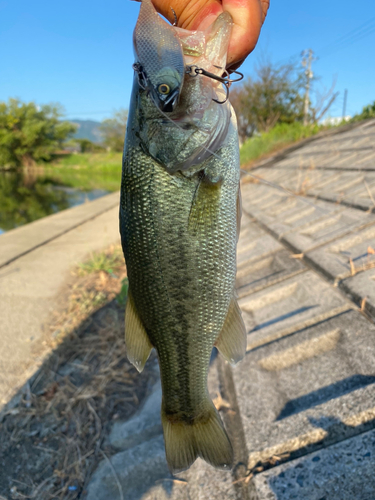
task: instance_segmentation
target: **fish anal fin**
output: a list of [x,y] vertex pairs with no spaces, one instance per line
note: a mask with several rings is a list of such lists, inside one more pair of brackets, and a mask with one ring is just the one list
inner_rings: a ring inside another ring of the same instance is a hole
[[230,364],[235,364],[243,358],[246,352],[247,338],[246,330],[236,298],[234,296],[231,301],[223,327],[215,343],[215,345],[219,351]]
[[212,402],[213,401],[207,400],[207,408],[204,414],[188,423],[177,419],[169,419],[162,406],[162,420],[167,461],[170,469],[173,474],[185,470],[192,465],[192,464],[199,456],[212,466],[226,470],[230,470],[233,464],[233,450],[227,434],[224,428],[220,417]]
[[128,359],[135,367],[140,372],[142,372],[144,367],[153,347],[149,339],[145,329],[137,312],[134,303],[130,290],[129,291],[126,305],[125,316],[125,341]]

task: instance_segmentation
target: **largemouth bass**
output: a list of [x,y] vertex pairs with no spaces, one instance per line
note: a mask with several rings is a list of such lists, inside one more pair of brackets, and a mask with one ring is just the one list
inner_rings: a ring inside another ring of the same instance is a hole
[[219,82],[211,76],[223,74],[232,23],[230,15],[224,12],[206,32],[189,32],[171,26],[157,14],[150,0],[143,0],[134,34],[135,72],[124,150],[120,212],[120,228],[129,281],[129,292],[125,317],[125,338],[128,358],[141,372],[153,347],[157,351],[160,367],[163,394],[161,411],[167,459],[170,469],[174,472],[188,468],[199,456],[215,467],[230,468],[233,460],[232,447],[219,415],[208,394],[207,377],[213,345],[232,364],[244,357],[246,346],[245,329],[235,295],[236,253],[240,215],[239,182],[240,178],[238,138],[234,113]]

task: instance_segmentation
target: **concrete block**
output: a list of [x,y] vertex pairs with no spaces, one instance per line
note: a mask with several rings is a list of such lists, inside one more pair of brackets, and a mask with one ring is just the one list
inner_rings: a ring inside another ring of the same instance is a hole
[[112,427],[109,437],[109,442],[114,448],[121,449],[125,449],[133,447],[162,433],[162,427],[160,413],[162,393],[160,379],[155,385],[152,390],[141,409],[130,419],[124,422],[115,422]]
[[186,481],[186,500],[194,499],[195,500],[236,500],[237,498],[233,483],[232,473],[230,472],[215,469],[199,458],[188,471],[178,474],[177,477]]
[[293,248],[298,253],[306,253],[322,245],[351,233],[354,230],[358,230],[365,226],[375,222],[375,215],[366,213],[355,209],[342,207],[334,213],[318,218],[315,222],[311,221],[303,226],[293,231],[287,233],[282,236],[281,240]]
[[248,342],[253,344],[255,342],[267,342],[276,335],[282,335],[282,331],[287,331],[312,320],[314,318],[325,318],[331,316],[333,311],[340,311],[349,309],[351,305],[342,295],[326,283],[312,271],[307,271],[255,293],[241,298],[239,303],[248,333]]
[[237,247],[237,266],[238,268],[258,259],[283,249],[282,245],[278,242],[270,235],[260,228],[259,225],[251,221],[250,217],[244,212],[242,219],[240,236]]
[[108,459],[104,459],[94,473],[88,486],[87,491],[86,500],[121,500],[121,498],[128,500],[140,500],[147,494],[149,490],[155,486],[156,481],[163,479],[172,479],[165,459],[164,442],[162,436],[158,436],[150,440],[130,449],[116,454]]
[[345,208],[319,200],[313,201],[309,199],[300,197],[290,197],[276,206],[271,210],[265,213],[261,213],[253,214],[264,224],[281,242],[286,234],[293,233],[297,233],[316,224],[319,224],[321,220],[338,216],[339,212],[344,212]]
[[365,270],[375,262],[375,254],[371,254],[371,249],[375,249],[375,224],[372,224],[362,229],[352,232],[348,235],[332,242],[308,253],[304,257],[308,263],[317,269],[330,279],[336,281],[344,279],[349,277],[353,274]]
[[[302,272],[307,269],[302,263],[300,259],[293,258],[290,252],[285,249],[280,250],[265,256],[261,255],[260,258],[243,261],[238,265],[237,270],[236,286],[238,297],[241,298],[245,296],[277,283]],[[262,238],[260,242],[264,243],[266,238]],[[267,234],[267,239],[271,237]]]
[[375,318],[375,268],[373,268],[355,275],[340,282],[340,288],[350,295],[357,304],[359,306],[366,312],[374,318]]
[[288,243],[300,253],[344,234],[355,228],[375,220],[375,216],[345,207],[320,200],[313,200],[287,194],[283,195],[277,194],[271,198],[269,203],[257,205],[247,202],[243,203],[244,210],[248,216],[253,218],[267,228],[275,238]]
[[263,344],[258,343],[249,344],[246,358],[233,369],[233,376],[249,454],[249,468],[254,467],[259,461],[265,463],[273,456],[293,459],[373,428],[375,424],[375,326],[356,311],[347,311],[321,321],[316,317],[313,325],[289,331],[282,337]]
[[[325,183],[319,183],[308,191],[310,196],[317,196],[321,199],[343,204],[364,210],[370,210],[374,208],[375,184],[375,174],[372,172],[360,175],[356,172],[341,172],[337,179],[333,179],[329,182]],[[361,168],[359,163],[358,168]]]
[[255,476],[254,481],[259,500],[374,500],[375,484],[374,474],[375,466],[375,429],[319,451],[307,456],[282,465]]

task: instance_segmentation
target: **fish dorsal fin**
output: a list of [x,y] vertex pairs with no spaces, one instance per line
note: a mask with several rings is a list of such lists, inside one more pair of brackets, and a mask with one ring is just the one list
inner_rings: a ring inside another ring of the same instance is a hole
[[247,339],[246,330],[236,298],[234,296],[231,301],[223,327],[215,343],[215,345],[219,351],[230,364],[235,364],[245,356],[246,351]]
[[139,372],[142,372],[145,364],[150,354],[153,347],[149,339],[145,329],[137,312],[134,303],[130,290],[129,291],[126,305],[125,318],[125,341],[127,352],[127,356],[129,360]]

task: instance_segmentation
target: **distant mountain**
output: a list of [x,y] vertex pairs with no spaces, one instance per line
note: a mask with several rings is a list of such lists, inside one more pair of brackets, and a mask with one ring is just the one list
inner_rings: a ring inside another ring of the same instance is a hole
[[72,120],[68,120],[72,123],[78,125],[77,132],[73,136],[73,138],[80,139],[88,139],[95,143],[101,143],[102,137],[99,128],[101,124],[100,122],[92,120],[84,120],[74,119]]

